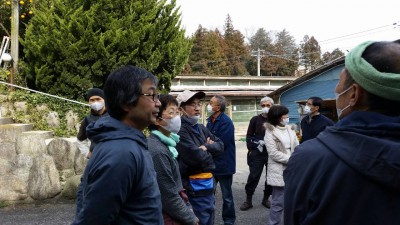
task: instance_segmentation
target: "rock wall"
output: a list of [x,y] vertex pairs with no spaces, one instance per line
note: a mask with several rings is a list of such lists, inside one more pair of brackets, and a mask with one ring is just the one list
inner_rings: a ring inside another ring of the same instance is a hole
[[76,138],[64,138],[54,137],[52,132],[48,131],[32,131],[32,125],[28,124],[3,124],[13,122],[8,118],[0,118],[0,201],[42,200],[52,198],[59,196],[62,192],[66,192],[65,196],[69,198],[73,198],[76,191],[76,187],[79,183],[79,178],[82,173],[87,162],[86,158],[77,147]]

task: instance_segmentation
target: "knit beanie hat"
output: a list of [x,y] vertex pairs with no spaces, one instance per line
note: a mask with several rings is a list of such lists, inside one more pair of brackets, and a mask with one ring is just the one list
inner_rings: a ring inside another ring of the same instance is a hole
[[400,91],[400,74],[390,73],[381,72],[377,70],[361,56],[367,47],[375,42],[367,41],[357,46],[353,49],[346,55],[345,62],[345,66],[348,70],[352,78],[362,87],[369,92],[376,95],[389,100],[399,101]]
[[99,96],[104,99],[105,99],[104,93],[102,89],[97,88],[93,88],[88,90],[86,98],[87,98],[86,101],[89,101],[90,97],[95,96]]

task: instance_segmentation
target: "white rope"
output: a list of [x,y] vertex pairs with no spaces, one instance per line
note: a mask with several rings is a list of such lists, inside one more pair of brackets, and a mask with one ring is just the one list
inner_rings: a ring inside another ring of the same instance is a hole
[[44,95],[60,99],[71,102],[79,104],[86,106],[90,106],[89,104],[80,102],[78,101],[72,100],[65,98],[54,95],[49,94],[42,92],[27,88],[12,84],[1,81],[0,82],[2,84],[3,84],[15,87],[29,91],[30,91]]

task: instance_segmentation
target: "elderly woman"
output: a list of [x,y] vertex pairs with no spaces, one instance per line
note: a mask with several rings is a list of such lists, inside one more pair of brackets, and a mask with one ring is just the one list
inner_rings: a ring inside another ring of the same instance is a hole
[[272,198],[268,225],[281,225],[284,199],[284,189],[283,172],[294,149],[299,143],[296,134],[290,125],[288,125],[289,121],[289,117],[288,115],[289,111],[287,107],[280,105],[273,105],[268,112],[268,120],[270,121],[265,124],[266,131],[264,140],[268,153],[267,180],[267,184],[272,186]]
[[161,195],[164,224],[170,224],[179,225],[177,224],[193,225],[197,224],[198,220],[189,205],[186,194],[183,191],[182,183],[177,160],[178,153],[175,147],[179,141],[179,137],[176,133],[180,130],[181,122],[178,107],[178,103],[174,97],[170,95],[161,95],[160,98],[161,106],[159,110],[158,117],[154,125],[149,126],[151,133],[148,139],[148,148],[151,154],[153,161],[155,170],[157,174],[157,179]]

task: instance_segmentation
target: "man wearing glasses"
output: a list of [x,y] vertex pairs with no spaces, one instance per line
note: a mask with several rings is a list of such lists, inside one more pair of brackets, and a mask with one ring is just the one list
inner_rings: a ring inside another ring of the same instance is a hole
[[224,145],[222,141],[216,137],[202,124],[198,123],[201,113],[202,104],[201,100],[205,97],[205,92],[194,92],[185,90],[176,97],[182,114],[182,122],[180,131],[178,133],[180,140],[176,147],[179,154],[178,158],[183,185],[186,190],[194,212],[199,220],[201,225],[210,225],[214,224],[215,210],[214,183],[214,179],[211,171],[215,169],[214,158],[222,154],[224,150]]
[[160,193],[152,160],[148,150],[146,137],[142,132],[145,128],[156,121],[161,103],[156,92],[157,80],[155,76],[146,70],[133,66],[125,66],[109,74],[104,87],[104,91],[109,117],[103,117],[88,126],[87,137],[97,144],[85,169],[82,182],[83,188],[82,208],[77,214],[72,224],[144,224],[159,225],[163,224]]

